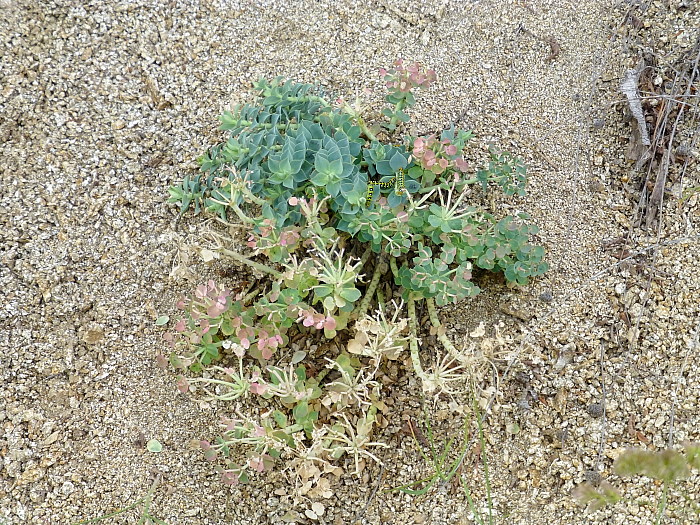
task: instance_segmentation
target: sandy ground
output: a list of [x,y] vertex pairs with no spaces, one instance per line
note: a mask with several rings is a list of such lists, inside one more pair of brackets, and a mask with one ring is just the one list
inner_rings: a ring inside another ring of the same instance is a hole
[[[650,83],[666,86],[696,58],[700,9],[696,2],[514,1],[290,1],[104,2],[3,0],[0,4],[0,281],[5,292],[0,311],[0,524],[69,524],[122,508],[145,494],[155,476],[162,480],[154,496],[152,513],[170,525],[293,523],[474,523],[463,492],[449,485],[419,498],[384,491],[430,472],[415,445],[399,428],[420,412],[415,381],[407,376],[394,396],[395,420],[380,437],[393,446],[382,456],[385,466],[369,465],[361,480],[348,475],[331,479],[329,490],[300,495],[294,481],[279,472],[231,489],[222,485],[192,441],[215,436],[222,408],[203,405],[176,391],[173,374],[155,368],[154,359],[164,342],[153,320],[161,314],[175,315],[174,300],[214,271],[192,257],[188,276],[170,277],[178,252],[198,235],[202,217],[187,216],[175,227],[176,209],[165,204],[168,187],[196,169],[195,158],[219,139],[216,115],[248,94],[252,80],[280,75],[320,84],[342,95],[367,87],[375,104],[383,96],[377,71],[399,57],[419,60],[437,70],[438,81],[412,111],[417,131],[435,130],[452,121],[475,131],[481,141],[519,154],[530,167],[529,197],[496,203],[501,211],[528,211],[541,229],[538,240],[547,247],[551,272],[523,290],[507,290],[497,279],[475,300],[442,310],[452,340],[489,347],[501,380],[483,379],[497,394],[485,429],[495,524],[651,524],[663,487],[647,478],[619,479],[612,470],[612,462],[627,446],[657,450],[699,439],[700,385],[696,365],[700,303],[698,224],[697,102],[691,96],[672,147],[687,147],[672,160],[663,211],[647,229],[640,201],[645,185],[627,151],[634,124],[624,120],[620,81],[642,53],[654,59]],[[665,523],[699,523],[700,478],[696,472],[671,492]],[[588,516],[570,494],[579,483],[604,479],[617,487],[625,500]],[[487,508],[483,470],[476,451],[468,456],[463,472],[479,508]],[[461,419],[438,402],[430,412],[440,438],[458,434]],[[157,438],[165,448],[159,455],[145,451],[144,442]],[[305,512],[320,501],[325,513],[314,521]],[[137,523],[133,513],[107,523]],[[487,335],[469,338],[482,321]]]

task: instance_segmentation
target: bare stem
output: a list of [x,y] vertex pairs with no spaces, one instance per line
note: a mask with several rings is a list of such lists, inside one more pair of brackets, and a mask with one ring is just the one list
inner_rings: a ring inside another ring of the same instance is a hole
[[377,288],[380,278],[387,270],[387,265],[384,259],[380,258],[379,262],[376,264],[372,278],[365,291],[364,296],[357,310],[356,309],[352,316],[355,319],[359,319],[363,317],[367,311],[371,300]]
[[464,358],[458,351],[452,343],[447,337],[445,333],[438,317],[435,304],[433,298],[426,298],[426,302],[431,323],[436,330],[438,340],[441,342],[452,358],[462,363],[465,362]]
[[361,117],[357,116],[357,122],[362,132],[369,141],[376,141],[378,140],[376,136],[370,129]]
[[410,338],[409,342],[411,359],[415,373],[422,382],[425,383],[429,380],[429,378],[423,369],[420,360],[417,333],[417,321],[415,305],[415,301],[413,294],[409,294],[407,302],[408,318],[410,333]]
[[220,252],[230,257],[255,269],[268,274],[278,279],[282,279],[283,274],[266,265],[254,261],[234,251],[223,248],[219,248]]
[[[406,105],[406,101],[405,99],[401,99],[396,105],[395,112],[401,111]],[[396,126],[396,124],[399,120],[397,116],[393,116],[390,121],[390,126]]]

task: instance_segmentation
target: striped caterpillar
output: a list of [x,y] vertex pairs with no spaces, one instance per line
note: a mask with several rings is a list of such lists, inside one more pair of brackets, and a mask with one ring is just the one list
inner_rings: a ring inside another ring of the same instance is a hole
[[370,207],[373,197],[374,187],[377,186],[384,189],[393,187],[395,184],[395,177],[385,182],[379,181],[375,181],[369,180],[368,183],[367,193],[366,200],[366,207]]
[[403,169],[399,169],[399,170],[396,176],[395,191],[397,195],[401,195],[406,192],[405,183],[405,175]]
[[377,186],[382,189],[386,189],[394,187],[397,195],[402,195],[406,191],[405,186],[405,172],[400,168],[396,176],[387,181],[375,181],[369,180],[366,199],[366,207],[370,207],[374,192],[374,187]]

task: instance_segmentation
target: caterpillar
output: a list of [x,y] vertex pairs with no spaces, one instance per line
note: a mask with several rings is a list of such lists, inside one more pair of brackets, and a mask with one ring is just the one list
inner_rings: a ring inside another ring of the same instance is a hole
[[369,180],[368,185],[366,199],[366,207],[369,207],[372,201],[373,194],[375,186],[385,189],[391,188],[395,186],[396,176],[387,181],[375,181]]
[[384,188],[384,189],[393,187],[395,183],[395,177],[387,181],[382,182],[380,181],[369,181],[370,184],[379,186],[380,188]]
[[400,196],[406,192],[405,183],[405,175],[403,169],[399,169],[399,171],[396,176],[395,193]]

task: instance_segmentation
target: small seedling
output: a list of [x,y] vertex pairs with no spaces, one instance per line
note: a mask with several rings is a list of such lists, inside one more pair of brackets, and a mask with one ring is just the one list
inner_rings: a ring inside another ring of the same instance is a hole
[[125,508],[99,517],[86,520],[75,523],[72,525],[85,525],[100,522],[128,512],[135,509],[139,510],[138,521],[134,522],[137,525],[168,525],[164,521],[152,515],[150,509],[155,492],[160,482],[160,476],[157,476],[145,496],[137,500],[137,501]]
[[[421,455],[427,463],[431,465],[432,473],[424,478],[392,489],[387,492],[399,491],[414,496],[423,496],[437,485],[445,485],[453,480],[457,475],[465,494],[469,507],[478,525],[485,525],[484,518],[477,508],[465,478],[460,472],[462,464],[467,455],[474,440],[469,440],[469,431],[470,419],[465,419],[462,438],[463,444],[460,450],[455,454],[452,449],[454,437],[445,442],[441,449],[437,446],[429,418],[426,412],[425,423],[425,433],[411,423],[409,424],[411,433]],[[482,462],[484,471],[484,484],[488,514],[488,524],[493,525],[495,521],[491,496],[490,478],[482,418],[475,402],[473,407],[478,430],[478,437]],[[428,448],[428,454],[423,448]]]
[[[424,433],[410,424],[410,429],[414,440],[422,457],[432,470],[431,474],[419,480],[396,487],[387,492],[399,491],[414,496],[423,496],[439,483],[445,484],[450,482],[457,474],[463,458],[466,454],[469,443],[469,428],[470,420],[466,419],[463,426],[463,445],[456,455],[452,448],[456,437],[450,438],[440,447],[436,442],[427,412],[425,418],[425,429]],[[427,441],[428,451],[425,451],[422,441]]]

